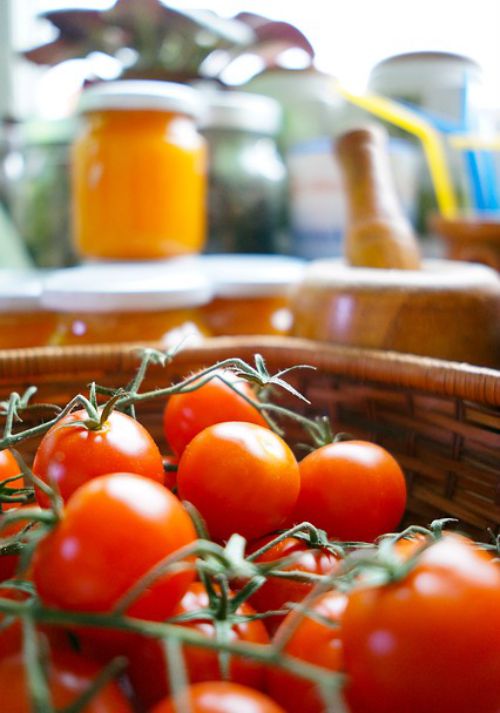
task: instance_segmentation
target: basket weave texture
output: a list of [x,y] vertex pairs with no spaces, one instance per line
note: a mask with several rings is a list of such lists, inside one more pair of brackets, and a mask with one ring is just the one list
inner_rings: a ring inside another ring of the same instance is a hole
[[[308,364],[317,368],[293,371],[288,378],[311,402],[310,406],[285,393],[279,402],[308,415],[328,414],[336,431],[348,432],[357,438],[369,439],[388,448],[404,468],[409,488],[407,522],[426,524],[436,517],[457,517],[463,529],[484,540],[488,527],[495,533],[500,532],[500,371],[400,354],[340,347],[292,338],[248,337],[208,339],[202,346],[181,351],[167,368],[152,367],[142,389],[164,386],[202,367],[228,357],[240,357],[252,363],[255,352],[263,355],[271,373],[296,364]],[[33,383],[40,388],[36,400],[63,405],[78,392],[87,393],[90,380],[108,386],[120,386],[128,381],[138,364],[137,345],[103,346],[0,351],[0,400],[5,400],[12,391],[22,392]],[[156,400],[141,405],[138,416],[164,450],[162,419],[163,401]],[[296,425],[289,425],[287,436],[292,443],[304,440],[304,434]],[[36,440],[23,444],[23,452],[29,459],[36,447]]]

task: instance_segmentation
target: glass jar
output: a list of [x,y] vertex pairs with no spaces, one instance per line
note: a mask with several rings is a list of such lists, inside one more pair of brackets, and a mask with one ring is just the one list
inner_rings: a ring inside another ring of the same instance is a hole
[[211,299],[212,290],[209,281],[200,274],[184,270],[172,270],[168,265],[157,263],[153,265],[119,266],[85,266],[57,272],[46,282],[42,298],[43,304],[57,313],[57,323],[51,341],[51,345],[94,344],[131,342],[158,343],[166,347],[175,346],[187,338],[189,346],[195,344],[210,333],[199,309]]
[[286,191],[286,170],[275,141],[275,135],[280,128],[281,114],[280,105],[271,98],[237,92],[207,92],[207,107],[201,130],[207,140],[208,152],[208,253],[270,253],[282,251],[284,244],[284,218]]
[[131,260],[153,259],[201,251],[205,237],[205,142],[198,132],[195,121],[201,106],[195,89],[184,85],[157,81],[129,81],[104,82],[83,92],[79,109],[85,118],[83,129],[74,144],[72,157],[73,173],[74,239],[80,255],[86,259]]
[[248,255],[207,255],[189,259],[187,264],[205,274],[212,281],[214,293],[212,300],[203,307],[204,318],[213,336],[264,335],[287,335],[291,327],[290,294],[292,290],[301,279],[305,263],[298,259],[282,256]]
[[55,321],[55,315],[41,306],[42,281],[40,274],[34,271],[0,270],[0,349],[22,348],[44,346],[48,344],[54,329]]

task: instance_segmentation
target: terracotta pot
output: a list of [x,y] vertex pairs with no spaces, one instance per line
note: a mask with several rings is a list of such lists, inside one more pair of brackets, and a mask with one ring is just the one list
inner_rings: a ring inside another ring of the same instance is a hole
[[294,319],[293,335],[350,346],[390,350],[488,366],[500,366],[500,279],[496,272],[484,266],[439,260],[425,261],[422,270],[416,271],[349,267],[341,260],[321,260],[309,264],[303,281],[296,290],[292,300]]
[[440,216],[433,216],[430,220],[430,229],[443,241],[446,256],[451,259],[485,264],[500,271],[500,220],[471,218],[464,218],[451,220]]

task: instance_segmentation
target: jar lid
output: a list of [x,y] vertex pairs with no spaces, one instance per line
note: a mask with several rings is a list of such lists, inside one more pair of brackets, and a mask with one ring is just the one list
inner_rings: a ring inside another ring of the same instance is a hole
[[284,295],[302,279],[306,262],[298,258],[276,255],[244,254],[214,254],[180,258],[175,259],[181,263],[192,266],[203,273],[213,282],[214,297],[251,297]]
[[159,110],[183,113],[196,118],[200,117],[203,108],[198,91],[191,87],[183,84],[153,80],[119,80],[101,82],[83,90],[80,99],[78,109],[80,113],[105,110]]
[[281,106],[276,100],[266,96],[241,92],[225,91],[207,92],[205,97],[206,105],[201,124],[201,129],[235,129],[272,135],[277,134],[281,126],[282,116]]
[[198,271],[186,269],[177,266],[174,270],[168,263],[134,264],[95,265],[83,266],[56,271],[45,281],[42,297],[42,303],[46,308],[59,312],[78,312],[101,313],[154,311],[194,307],[207,303],[212,297],[212,288],[209,280]]
[[42,272],[33,270],[2,269],[0,272],[0,312],[4,313],[9,312],[30,312],[42,310],[41,300],[42,288]]

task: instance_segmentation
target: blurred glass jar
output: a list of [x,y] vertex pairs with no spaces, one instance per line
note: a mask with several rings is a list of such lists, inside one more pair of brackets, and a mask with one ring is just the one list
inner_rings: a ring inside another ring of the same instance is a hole
[[72,151],[73,229],[77,249],[82,258],[102,260],[142,260],[168,257],[201,251],[205,238],[205,191],[206,179],[205,142],[197,130],[196,120],[201,109],[198,93],[194,88],[170,82],[127,80],[101,83],[83,91],[79,110],[84,115],[83,128],[76,140]]
[[208,230],[209,234],[207,251],[219,253],[266,253],[281,252],[284,242],[284,216],[286,196],[286,169],[276,145],[275,136],[279,131],[281,119],[281,110],[278,103],[271,98],[231,91],[206,93],[207,107],[201,130],[207,141],[209,156]]
[[70,148],[77,126],[75,119],[58,120],[31,120],[10,128],[10,150],[4,155],[3,166],[4,190],[7,197],[7,204],[14,227],[25,243],[36,265],[43,267],[59,267],[74,264],[75,256],[70,236]]
[[47,345],[53,332],[55,321],[55,316],[51,311],[44,309],[41,303],[42,283],[41,275],[36,271],[12,270],[0,270],[0,349],[22,348],[42,346]]
[[165,347],[175,346],[187,339],[189,345],[196,344],[209,333],[201,313],[201,307],[209,301],[212,295],[211,283],[201,273],[182,269],[178,265],[174,271],[167,263],[155,262],[150,263],[83,266],[55,272],[45,283],[42,298],[43,306],[57,314],[57,323],[51,339],[51,345],[76,345],[130,342],[159,343]]

